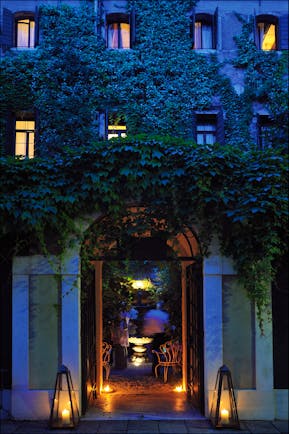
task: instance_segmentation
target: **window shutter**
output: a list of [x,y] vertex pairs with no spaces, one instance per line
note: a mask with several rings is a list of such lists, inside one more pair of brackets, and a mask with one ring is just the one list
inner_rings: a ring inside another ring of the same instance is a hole
[[197,141],[197,130],[196,132],[197,117],[196,112],[193,112],[192,119],[192,135],[195,142]]
[[13,46],[13,15],[11,11],[6,8],[3,8],[3,27],[1,41],[1,45],[4,52]]
[[212,25],[212,47],[213,49],[217,49],[218,40],[217,35],[218,37],[218,7],[217,7],[214,13]]
[[15,154],[15,122],[16,118],[14,113],[10,112],[7,117],[6,132],[6,139],[5,154],[14,156]]
[[133,47],[136,41],[136,16],[135,9],[133,8],[130,13],[129,21],[130,25],[130,40],[131,48]]
[[278,45],[278,49],[283,50],[288,50],[288,18],[289,18],[288,14],[286,15],[284,15],[279,18],[279,29],[278,40],[279,38]]
[[101,2],[99,2],[98,5],[97,23],[97,36],[100,37],[102,36],[102,31],[104,19],[105,18],[104,14],[104,10],[103,3]]
[[39,155],[38,151],[39,149],[38,147],[40,134],[39,133],[39,111],[37,108],[34,113],[35,113],[35,127],[34,144],[34,155],[37,156]]
[[35,14],[35,47],[39,45],[39,9],[40,8],[36,7]]
[[222,110],[219,110],[216,116],[216,141],[221,144],[224,144],[224,123],[223,114]]
[[190,36],[192,44],[192,48],[194,48],[194,44],[195,40],[194,42],[195,26],[195,11],[194,8],[190,17]]
[[259,45],[258,35],[257,22],[256,16],[256,12],[254,9],[253,22],[253,39],[255,44],[257,48],[261,48],[259,47],[260,43]]
[[108,120],[109,116],[108,109],[106,109],[104,113],[105,121],[105,132],[104,139],[107,140],[108,138]]

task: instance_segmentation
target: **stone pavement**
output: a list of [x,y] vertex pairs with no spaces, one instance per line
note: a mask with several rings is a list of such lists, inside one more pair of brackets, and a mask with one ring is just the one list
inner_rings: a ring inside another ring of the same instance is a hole
[[[0,421],[0,434],[66,434],[72,433],[77,434],[182,434],[199,433],[199,434],[220,432],[220,430],[215,430],[207,419],[195,420],[166,420],[98,420],[93,421],[81,420],[78,426],[74,429],[49,429],[47,421],[18,421],[4,420]],[[234,433],[251,434],[283,434],[288,433],[288,421],[241,421],[241,430],[236,430],[230,429],[222,430],[226,434]]]

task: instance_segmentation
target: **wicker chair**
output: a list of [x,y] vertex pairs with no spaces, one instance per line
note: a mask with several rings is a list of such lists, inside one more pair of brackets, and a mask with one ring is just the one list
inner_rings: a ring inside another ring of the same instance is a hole
[[103,342],[102,349],[102,363],[103,367],[105,370],[105,379],[108,380],[110,373],[110,369],[111,367],[110,362],[112,347],[112,345],[106,342]]
[[182,347],[178,341],[168,341],[160,345],[160,351],[152,350],[152,352],[156,354],[157,358],[157,363],[155,367],[155,373],[156,379],[158,376],[158,368],[163,366],[164,370],[164,383],[168,382],[167,381],[168,375],[168,371],[169,367],[172,367],[174,371],[177,367],[182,365]]

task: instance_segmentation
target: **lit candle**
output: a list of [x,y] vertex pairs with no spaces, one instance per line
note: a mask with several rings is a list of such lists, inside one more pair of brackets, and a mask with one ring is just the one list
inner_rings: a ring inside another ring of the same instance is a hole
[[70,411],[68,409],[64,409],[62,412],[62,420],[63,424],[69,424],[70,422]]
[[226,409],[222,409],[221,412],[221,422],[224,424],[228,424],[229,422],[229,411]]

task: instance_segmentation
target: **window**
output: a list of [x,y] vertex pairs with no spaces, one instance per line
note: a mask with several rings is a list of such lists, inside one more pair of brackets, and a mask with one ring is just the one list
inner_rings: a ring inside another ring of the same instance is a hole
[[277,18],[272,16],[268,16],[258,16],[256,22],[256,34],[255,36],[257,48],[267,51],[273,50],[277,50]]
[[108,139],[115,138],[126,137],[127,130],[124,116],[122,114],[114,113],[110,113],[108,117],[107,136]]
[[193,49],[216,49],[217,29],[217,8],[214,15],[206,14],[200,14],[192,15],[192,27]]
[[25,120],[16,118],[15,125],[15,155],[24,158],[34,158],[35,131],[35,121],[30,119]]
[[131,37],[130,30],[129,15],[115,13],[107,15],[107,47],[115,49],[129,49],[131,46]]
[[273,123],[271,119],[268,115],[260,115],[259,113],[258,118],[258,146],[261,150],[272,146],[272,131]]
[[35,46],[35,23],[34,18],[22,18],[16,20],[16,47],[19,48],[34,48]]
[[216,141],[216,124],[215,119],[199,119],[196,127],[197,131],[197,144],[201,145],[214,144]]
[[213,111],[200,112],[196,112],[194,117],[195,127],[195,137],[197,145],[210,145],[216,143],[224,143],[223,115],[221,110],[211,110]]

